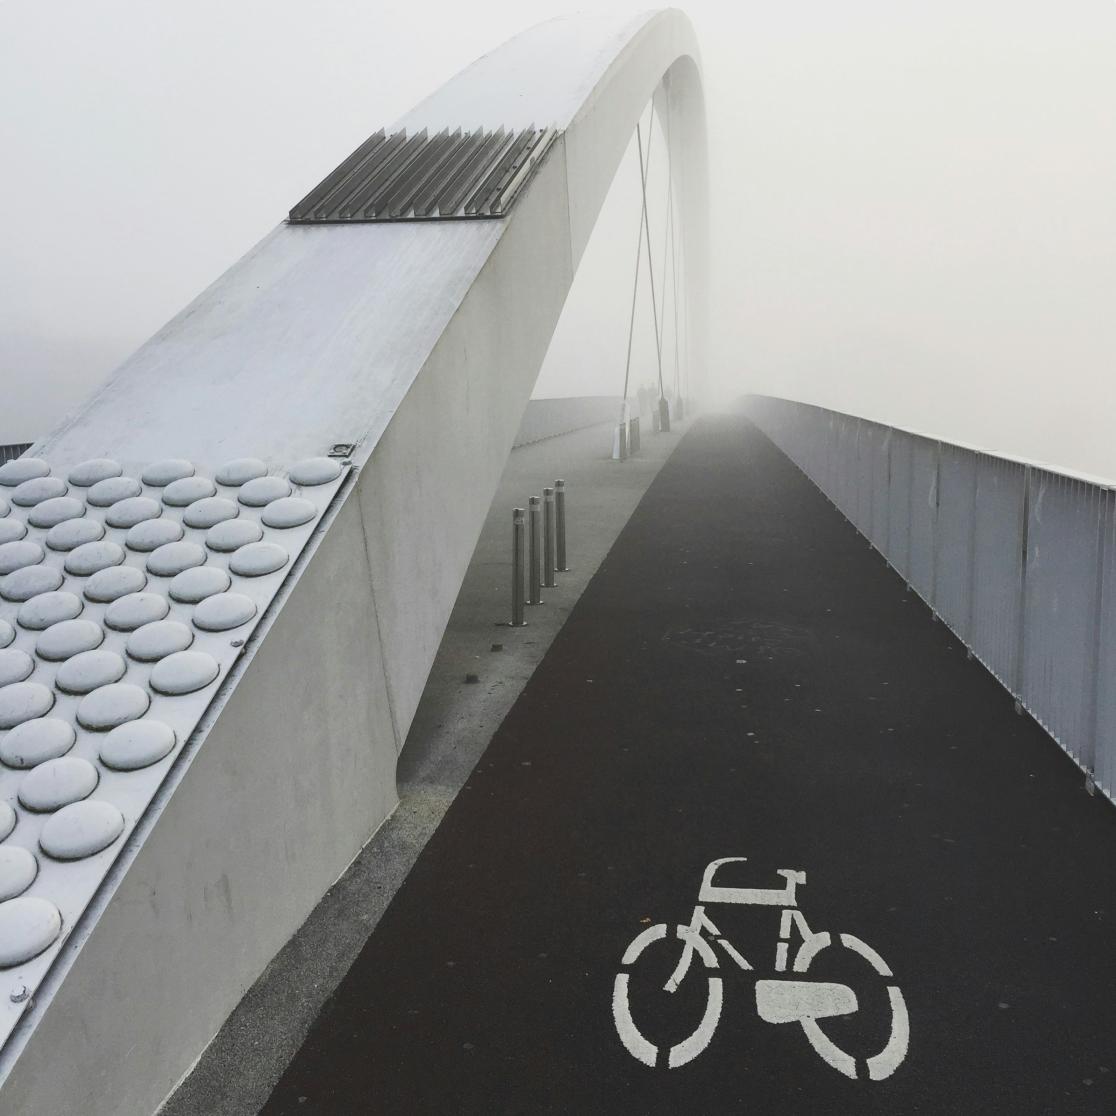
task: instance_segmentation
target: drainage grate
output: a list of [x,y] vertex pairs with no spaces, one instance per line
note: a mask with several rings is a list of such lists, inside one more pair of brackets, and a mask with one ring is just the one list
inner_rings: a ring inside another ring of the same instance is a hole
[[532,127],[517,131],[504,130],[463,132],[444,130],[431,137],[425,129],[409,136],[405,130],[386,135],[384,129],[375,133],[288,213],[291,223],[316,223],[499,218],[505,216],[557,136],[555,128],[537,129]]

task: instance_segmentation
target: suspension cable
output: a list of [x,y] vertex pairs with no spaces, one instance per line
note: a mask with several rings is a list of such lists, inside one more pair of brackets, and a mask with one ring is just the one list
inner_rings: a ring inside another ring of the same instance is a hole
[[[646,238],[651,299],[654,318],[653,326],[655,334],[660,395],[660,402],[664,397],[662,370],[662,358],[658,319],[658,307],[655,289],[649,222],[649,215],[643,225]],[[644,161],[641,134],[637,128],[637,142],[639,151],[643,210],[647,215],[646,176],[644,169]]]
[[[649,174],[650,165],[651,147],[653,139],[654,105],[652,100],[649,124],[649,138],[647,156],[647,168],[645,172],[641,159],[641,185],[644,201],[641,207],[640,224],[637,240],[637,250],[631,306],[628,345],[625,368],[624,389],[622,399],[626,402],[628,394],[636,306],[639,276],[643,245],[644,223],[647,217],[645,190],[646,180],[645,173]],[[637,123],[637,137],[641,130],[641,123]]]

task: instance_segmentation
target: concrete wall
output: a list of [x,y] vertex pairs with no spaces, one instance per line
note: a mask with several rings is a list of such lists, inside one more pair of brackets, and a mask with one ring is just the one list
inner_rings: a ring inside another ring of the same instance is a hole
[[621,401],[619,397],[594,396],[548,399],[531,399],[524,413],[514,443],[515,448],[598,424],[615,423],[618,419]]
[[[395,764],[595,216],[642,107],[668,71],[674,78],[668,110],[675,116],[672,144],[689,134],[690,154],[704,154],[704,125],[693,33],[679,13],[660,13],[609,26],[599,37],[565,27],[559,38],[581,51],[567,59],[555,54],[545,28],[488,55],[423,110],[461,113],[461,82],[504,73],[493,61],[503,52],[552,99],[540,106],[523,97],[517,109],[567,126],[507,220],[415,228],[278,229],[133,358],[88,407],[38,448],[58,466],[110,451],[127,463],[170,452],[210,463],[244,452],[286,462],[349,434],[356,442],[356,479],[335,506],[237,674],[223,689],[136,838],[124,852],[90,914],[72,934],[43,990],[0,1059],[0,1112],[50,1116],[75,1110],[136,1115],[152,1111],[190,1066],[238,999],[390,811],[395,801]],[[693,219],[688,267],[701,260],[704,211],[693,189],[681,209]],[[495,114],[508,90],[498,83],[484,92]],[[541,51],[550,64],[544,72],[522,65]]]
[[65,977],[50,992],[50,1007],[34,1029],[0,1094],[3,1116],[84,1112],[107,1115],[151,1112],[193,1061],[258,974],[395,804],[395,751],[359,501],[350,498],[323,536],[311,563],[263,635],[203,745],[179,771],[182,776],[101,915],[76,931],[85,942]]

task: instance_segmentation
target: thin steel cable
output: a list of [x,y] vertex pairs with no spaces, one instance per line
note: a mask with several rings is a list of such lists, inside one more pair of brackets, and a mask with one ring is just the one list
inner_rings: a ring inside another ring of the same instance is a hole
[[[649,215],[643,224],[647,244],[648,266],[652,308],[654,317],[653,325],[656,343],[658,375],[661,402],[664,398],[661,346],[659,333],[657,297],[655,289],[649,221]],[[643,208],[645,215],[648,213],[646,191],[646,175],[644,169],[644,159],[640,132],[637,129],[637,142],[639,151]]]
[[[670,286],[672,298],[675,355],[674,386],[676,399],[680,393],[677,321],[677,272],[675,254],[672,157],[670,142],[670,115],[668,110],[666,121],[666,134],[668,165],[668,185],[666,207],[667,217],[664,228],[663,266],[665,272],[668,255],[668,243],[670,254]],[[667,277],[664,273],[662,296],[660,300],[660,319],[659,342],[661,348],[667,322],[665,311],[667,296]]]
[[676,399],[681,397],[681,377],[679,347],[678,318],[677,260],[675,246],[675,223],[673,197],[673,154],[670,136],[670,121],[671,115],[668,104],[667,120],[668,170],[670,177],[670,188],[668,194],[672,287],[672,299],[675,359],[675,385]]
[[[625,371],[624,388],[622,400],[626,402],[628,394],[632,348],[634,333],[634,323],[637,299],[639,274],[642,255],[644,224],[647,215],[644,192],[644,202],[641,208],[639,233],[637,239],[637,254],[635,268]],[[654,119],[654,104],[652,100],[649,124],[649,137],[647,157],[647,172],[649,173],[653,133],[651,129]],[[646,181],[641,161],[641,190],[645,189]],[[641,124],[637,122],[637,137],[640,133]]]
[[[660,327],[659,336],[659,342],[661,346],[665,333],[666,321],[665,310],[667,294],[667,282],[665,273],[667,257],[669,230],[669,222],[664,220],[664,236],[662,256],[664,272],[662,295],[660,299],[659,318]],[[671,200],[671,190],[669,160],[669,137],[668,139],[668,179],[667,208],[668,214]]]

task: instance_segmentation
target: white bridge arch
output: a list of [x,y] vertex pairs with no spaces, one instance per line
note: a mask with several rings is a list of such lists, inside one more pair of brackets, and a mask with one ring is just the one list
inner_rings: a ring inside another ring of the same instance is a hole
[[174,456],[210,471],[233,457],[259,457],[275,471],[341,443],[355,443],[352,469],[78,924],[73,927],[0,1054],[0,1109],[31,1115],[77,1110],[150,1113],[185,1073],[237,1001],[396,804],[395,766],[477,538],[586,244],[641,112],[653,96],[669,139],[674,194],[685,234],[686,365],[700,394],[705,332],[706,140],[700,65],[692,28],[683,14],[672,9],[625,19],[588,17],[555,20],[525,32],[474,63],[397,123],[402,128],[555,126],[559,137],[509,214],[501,220],[279,226],[130,358],[83,409],[30,451],[63,478],[77,462],[112,456],[137,477],[145,463]]

